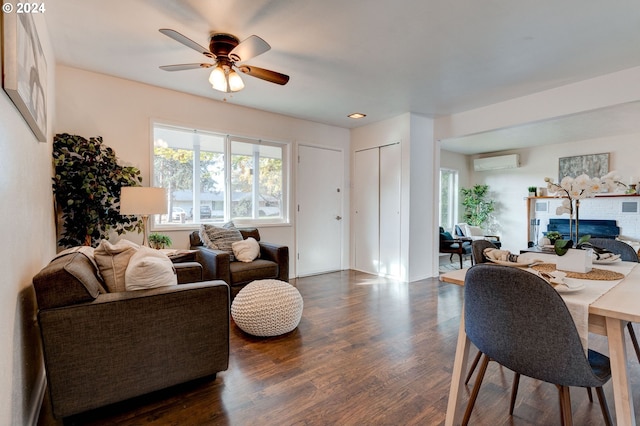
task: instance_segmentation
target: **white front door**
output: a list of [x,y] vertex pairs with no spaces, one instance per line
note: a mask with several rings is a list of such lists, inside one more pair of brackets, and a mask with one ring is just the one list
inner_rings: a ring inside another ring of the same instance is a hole
[[344,159],[342,151],[303,145],[299,145],[298,153],[299,157],[298,167],[297,196],[298,201],[297,212],[297,276],[302,276],[334,271],[342,270],[343,184]]

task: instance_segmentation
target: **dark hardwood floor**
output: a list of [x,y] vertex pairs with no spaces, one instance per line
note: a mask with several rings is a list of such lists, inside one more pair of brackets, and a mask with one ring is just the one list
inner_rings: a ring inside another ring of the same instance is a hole
[[[230,344],[231,354],[229,369],[219,374],[215,380],[205,379],[66,419],[64,424],[72,425],[440,425],[444,421],[462,303],[462,288],[430,279],[407,284],[352,271],[345,271],[292,280],[304,298],[304,313],[299,327],[287,335],[270,338],[257,338],[246,335],[232,323]],[[512,372],[491,363],[471,419],[471,425],[559,425],[559,405],[555,386],[522,377],[514,416],[508,416]],[[603,421],[598,403],[589,403],[584,389],[573,389],[571,393],[575,425],[601,425]],[[629,352],[635,405],[640,409],[640,367],[633,353]],[[47,400],[44,401],[38,425],[63,425],[52,418]],[[591,340],[592,348],[606,353],[606,339],[594,335]],[[612,413],[613,400],[610,383],[604,387]],[[466,392],[471,392],[472,380]]]

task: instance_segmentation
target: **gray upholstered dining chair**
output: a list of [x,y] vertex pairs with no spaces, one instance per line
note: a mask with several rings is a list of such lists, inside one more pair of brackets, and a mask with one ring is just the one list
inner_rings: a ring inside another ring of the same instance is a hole
[[472,243],[472,254],[474,263],[478,264],[479,263],[486,263],[487,260],[483,253],[485,248],[499,248],[490,241],[486,240],[473,240]]
[[[619,254],[622,261],[639,262],[638,253],[628,244],[622,241],[613,239],[599,238],[592,238],[588,241],[593,246],[606,249],[615,254]],[[632,323],[628,321],[627,328],[638,360],[640,363],[640,347]]]
[[[609,358],[590,349],[586,356],[574,322],[561,296],[543,279],[527,271],[507,266],[478,264],[470,268],[466,275],[464,290],[465,331],[469,339],[483,354],[483,360],[463,420],[463,425],[468,424],[489,361],[493,360],[515,372],[518,379],[520,374],[557,385],[559,391],[561,420],[563,425],[572,425],[572,418],[569,386],[584,387],[595,387],[606,424],[612,424],[602,387],[611,377]],[[513,385],[517,387],[518,380]]]

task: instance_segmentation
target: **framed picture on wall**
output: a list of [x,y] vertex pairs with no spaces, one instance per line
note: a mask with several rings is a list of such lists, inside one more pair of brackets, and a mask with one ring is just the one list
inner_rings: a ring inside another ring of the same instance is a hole
[[601,177],[605,175],[609,172],[609,153],[604,153],[600,154],[593,154],[559,158],[559,170],[558,183],[565,177],[569,176],[574,178],[582,174],[585,174],[592,178],[595,177]]
[[3,87],[35,135],[38,141],[46,143],[47,120],[46,91],[47,64],[31,13],[14,13],[2,13],[2,49]]

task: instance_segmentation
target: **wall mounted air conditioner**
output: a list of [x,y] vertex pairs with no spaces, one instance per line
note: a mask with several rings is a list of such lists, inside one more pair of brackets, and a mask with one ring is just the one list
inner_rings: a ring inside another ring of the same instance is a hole
[[520,166],[519,158],[519,154],[512,154],[500,156],[490,157],[474,159],[474,171],[484,171],[504,169],[516,168]]

